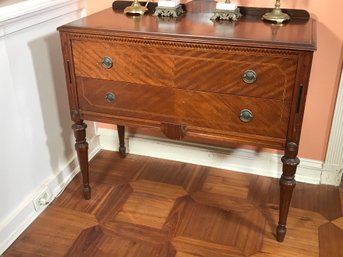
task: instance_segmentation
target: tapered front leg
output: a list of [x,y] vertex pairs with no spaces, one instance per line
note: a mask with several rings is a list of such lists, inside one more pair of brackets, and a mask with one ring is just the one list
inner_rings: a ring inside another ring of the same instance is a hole
[[286,145],[285,154],[282,158],[283,168],[283,173],[280,179],[280,201],[279,220],[277,228],[277,241],[283,242],[286,232],[286,223],[293,191],[296,184],[295,177],[297,166],[300,163],[299,158],[297,158],[298,147],[296,143],[290,142]]
[[119,140],[119,153],[121,158],[125,158],[126,156],[125,138],[125,126],[119,125],[117,125],[118,134]]
[[75,145],[75,149],[76,149],[80,167],[82,175],[83,183],[83,190],[84,198],[88,200],[89,199],[91,198],[91,189],[89,183],[88,157],[88,144],[86,140],[86,131],[87,125],[81,120],[79,121],[74,123],[72,127],[73,129],[76,141]]

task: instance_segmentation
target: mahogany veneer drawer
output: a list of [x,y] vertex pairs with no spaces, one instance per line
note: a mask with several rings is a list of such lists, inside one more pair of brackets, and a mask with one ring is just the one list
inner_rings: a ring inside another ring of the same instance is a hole
[[[249,48],[229,47],[220,47],[208,45],[202,49],[197,45],[192,48],[192,44],[175,44],[164,42],[149,44],[149,41],[135,42],[117,42],[113,37],[112,42],[86,41],[73,40],[72,44],[75,72],[77,76],[94,78],[165,87],[175,87],[183,89],[241,95],[277,99],[290,100],[297,67],[298,55],[291,51],[280,51]],[[104,68],[102,64],[103,58],[109,58],[113,61],[110,67]],[[244,76],[253,74],[254,72],[257,78],[247,82],[243,81]]]
[[[85,78],[78,78],[77,83],[80,109],[86,111],[125,117],[146,119],[155,121],[186,125],[187,129],[193,127],[204,128],[218,130],[225,132],[237,132],[271,137],[284,139],[286,135],[290,109],[290,102],[271,99],[264,99],[205,92],[193,91],[173,88],[152,86]],[[243,110],[250,110],[253,116],[250,122],[241,122],[240,115]],[[112,99],[106,99],[107,94],[111,95]]]

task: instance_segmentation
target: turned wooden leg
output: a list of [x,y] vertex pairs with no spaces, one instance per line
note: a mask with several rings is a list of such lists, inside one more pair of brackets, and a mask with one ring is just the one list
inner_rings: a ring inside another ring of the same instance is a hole
[[296,143],[291,142],[286,145],[285,154],[282,158],[283,168],[283,173],[280,179],[280,201],[279,220],[277,228],[277,241],[283,242],[286,232],[286,223],[293,191],[296,184],[296,182],[294,178],[297,167],[300,161],[297,157],[298,147]]
[[125,139],[124,141],[125,135],[125,126],[119,125],[117,125],[118,134],[119,138],[119,153],[121,158],[125,158],[126,154]]
[[88,159],[88,144],[86,140],[86,130],[87,126],[82,120],[77,122],[72,126],[74,133],[76,141],[75,145],[75,149],[76,149],[80,167],[82,175],[83,183],[83,190],[84,198],[88,200],[89,199],[91,198],[91,189],[89,183]]

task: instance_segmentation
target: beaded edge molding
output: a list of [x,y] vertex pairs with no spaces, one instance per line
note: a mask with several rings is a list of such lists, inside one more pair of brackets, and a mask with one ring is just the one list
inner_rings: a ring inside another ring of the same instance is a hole
[[210,45],[206,42],[202,43],[194,42],[181,42],[168,40],[150,39],[140,39],[127,37],[127,33],[123,38],[122,34],[110,36],[89,34],[89,35],[74,33],[76,32],[68,32],[68,39],[72,40],[74,39],[78,40],[87,39],[91,39],[95,41],[109,41],[114,43],[129,44],[145,45],[158,46],[167,46],[173,48],[195,48],[199,50],[210,51],[236,52],[249,54],[253,52],[255,54],[265,55],[265,53],[291,56],[289,55],[298,56],[298,52],[295,50],[266,49],[261,48],[252,46],[247,48],[248,47],[233,46],[214,44]]

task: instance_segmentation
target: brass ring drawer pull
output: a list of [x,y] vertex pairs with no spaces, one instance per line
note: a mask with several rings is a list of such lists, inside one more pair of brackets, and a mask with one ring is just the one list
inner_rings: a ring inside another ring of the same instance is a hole
[[240,116],[240,120],[243,122],[249,122],[253,119],[253,115],[251,111],[248,109],[243,109],[242,111],[241,109]]
[[106,101],[110,103],[114,102],[116,97],[115,94],[111,93],[113,92],[109,92],[105,94],[105,99],[108,100]]
[[248,84],[251,84],[255,82],[257,78],[257,75],[255,71],[253,70],[247,70],[243,73],[242,77],[243,81]]
[[113,66],[113,62],[111,57],[106,56],[104,57],[103,57],[101,61],[101,65],[104,67],[102,68],[109,69]]

